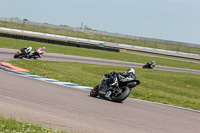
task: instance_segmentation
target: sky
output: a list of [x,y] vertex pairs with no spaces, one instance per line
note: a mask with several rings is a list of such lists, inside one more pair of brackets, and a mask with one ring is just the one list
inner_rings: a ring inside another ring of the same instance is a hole
[[190,43],[200,44],[200,0],[0,0],[0,17],[4,17],[8,18],[17,17],[21,19],[27,19],[30,21],[53,24],[58,25],[67,25],[71,27],[81,27],[81,24],[86,25],[86,26],[95,30],[111,32],[112,33],[118,33],[136,36],[160,39],[183,42]]

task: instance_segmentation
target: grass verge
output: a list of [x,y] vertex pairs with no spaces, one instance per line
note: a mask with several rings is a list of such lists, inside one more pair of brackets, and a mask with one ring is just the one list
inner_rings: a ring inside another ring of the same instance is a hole
[[45,46],[47,48],[46,52],[53,53],[81,56],[97,58],[107,59],[124,61],[142,63],[147,64],[145,63],[151,60],[156,60],[157,64],[157,65],[174,67],[181,68],[192,69],[196,70],[200,70],[199,64],[197,63],[193,63],[182,61],[175,60],[171,59],[167,59],[155,57],[148,56],[153,54],[147,54],[141,55],[136,52],[133,56],[133,50],[131,53],[127,52],[119,52],[119,53],[107,51],[97,50],[81,48],[65,46],[36,42],[22,40],[14,39],[10,38],[0,37],[0,48],[7,48],[18,49],[22,48],[26,46],[32,46],[33,48],[34,49]]
[[[140,99],[151,101],[183,107],[200,110],[200,101],[199,99],[200,95],[199,90],[200,92],[200,76],[197,74],[182,73],[154,70],[136,68],[137,79],[141,81],[140,85],[131,91],[130,97]],[[50,78],[59,80],[78,84],[92,87],[98,84],[104,74],[114,71],[123,72],[128,68],[126,67],[109,66],[89,64],[79,63],[57,62],[44,61],[34,60],[20,60],[18,61],[8,61],[13,64],[13,65],[27,69],[31,71],[30,73]]]
[[148,47],[153,48],[163,49],[168,50],[185,52],[192,53],[200,54],[200,48],[191,47],[181,46],[177,45],[160,43],[154,42],[144,41],[129,39],[114,37],[110,36],[98,35],[90,33],[79,32],[66,30],[49,28],[37,26],[27,25],[15,23],[7,22],[0,21],[0,27],[4,27],[17,29],[24,30],[40,32],[45,33],[55,34],[68,36],[82,38],[97,40],[109,42],[119,43],[132,45]]
[[7,119],[0,116],[0,132],[3,133],[16,133],[14,132],[21,133],[68,133],[64,131],[62,131],[54,130],[50,128],[43,127],[39,125],[35,125],[25,122],[15,121],[17,120],[11,119]]

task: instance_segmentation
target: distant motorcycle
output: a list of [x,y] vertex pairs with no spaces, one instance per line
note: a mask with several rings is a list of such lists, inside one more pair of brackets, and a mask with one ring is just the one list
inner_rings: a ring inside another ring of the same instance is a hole
[[33,59],[41,58],[44,53],[44,51],[40,51],[36,50],[34,52],[30,54],[30,58],[35,58]]
[[33,59],[41,58],[44,53],[44,51],[46,48],[47,47],[44,47],[36,49],[33,53],[30,54],[30,58],[35,58]]
[[19,59],[26,58],[30,58],[25,54],[26,53],[21,50],[19,50],[14,56],[14,58],[21,58]]
[[136,87],[136,86],[140,84],[140,81],[138,80],[136,80],[136,76],[135,75],[135,79],[131,81],[127,81],[121,82],[122,76],[118,77],[120,78],[120,83],[119,81],[118,85],[114,86],[107,84],[107,80],[109,80],[109,77],[103,76],[103,77],[99,85],[95,86],[90,92],[90,96],[92,97],[96,97],[99,96],[104,98],[108,98],[107,95],[109,95],[109,99],[107,99],[115,102],[121,102],[126,99],[129,95],[131,90]]
[[156,62],[154,61],[149,61],[151,62],[146,62],[148,63],[144,65],[143,68],[153,69],[156,65]]

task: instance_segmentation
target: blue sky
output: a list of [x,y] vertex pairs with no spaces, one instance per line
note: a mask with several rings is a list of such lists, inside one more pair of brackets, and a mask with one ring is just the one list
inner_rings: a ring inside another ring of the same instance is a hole
[[0,17],[5,17],[9,18],[13,17],[17,17],[21,19],[27,19],[31,21],[61,25],[59,24],[66,25],[73,27],[80,27],[82,23],[93,29],[115,33],[119,33],[137,36],[177,41],[200,44],[200,0],[0,0]]

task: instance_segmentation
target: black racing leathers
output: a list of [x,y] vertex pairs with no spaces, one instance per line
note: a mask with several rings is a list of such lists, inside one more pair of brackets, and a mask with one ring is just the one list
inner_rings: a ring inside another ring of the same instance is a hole
[[135,79],[136,79],[136,75],[135,74],[131,72],[132,73],[123,72],[125,73],[116,72],[112,72],[104,75],[104,76],[108,77],[107,84],[114,85],[117,83],[129,81],[131,81]]
[[26,48],[22,48],[21,51],[27,58],[31,52],[31,50],[30,49],[25,47]]

